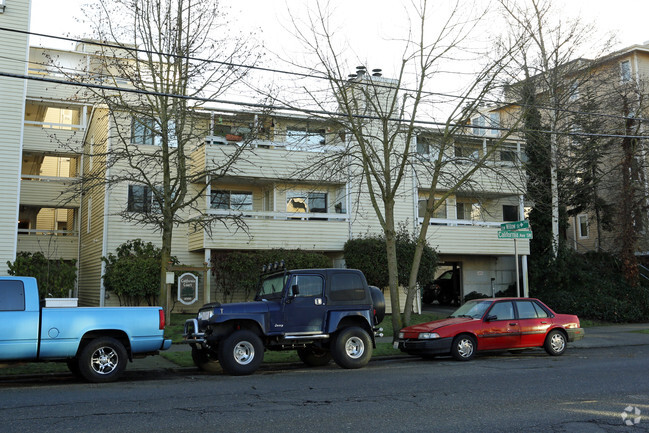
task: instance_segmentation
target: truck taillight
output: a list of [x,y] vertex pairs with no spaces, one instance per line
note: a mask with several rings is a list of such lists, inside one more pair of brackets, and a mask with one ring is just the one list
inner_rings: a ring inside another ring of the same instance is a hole
[[160,309],[159,312],[159,328],[160,330],[164,330],[166,324],[165,321],[165,311],[162,309]]

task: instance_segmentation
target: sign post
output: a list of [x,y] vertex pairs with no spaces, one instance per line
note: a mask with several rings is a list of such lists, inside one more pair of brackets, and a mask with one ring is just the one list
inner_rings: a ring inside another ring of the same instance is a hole
[[514,243],[516,278],[517,297],[521,297],[520,282],[520,276],[518,255],[517,246],[517,239],[532,239],[533,237],[528,220],[524,220],[520,221],[501,223],[501,229],[498,233],[498,239],[513,239]]

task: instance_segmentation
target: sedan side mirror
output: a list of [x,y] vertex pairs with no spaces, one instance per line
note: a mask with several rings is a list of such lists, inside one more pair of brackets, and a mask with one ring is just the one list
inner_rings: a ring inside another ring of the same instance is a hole
[[292,293],[292,295],[295,296],[299,295],[299,289],[298,285],[294,285],[291,287]]
[[488,321],[493,321],[497,320],[497,316],[495,315],[488,315],[485,319],[485,321],[490,322]]

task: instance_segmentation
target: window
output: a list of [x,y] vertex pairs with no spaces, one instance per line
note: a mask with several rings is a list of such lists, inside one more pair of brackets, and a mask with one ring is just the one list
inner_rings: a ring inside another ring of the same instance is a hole
[[325,145],[325,129],[319,129],[309,130],[308,128],[288,127],[286,133],[286,138],[287,148],[295,150],[310,150],[319,148]]
[[518,206],[512,205],[503,205],[503,221],[518,221]]
[[131,125],[131,143],[137,144],[152,145],[154,144],[155,129],[156,127],[154,119],[140,119],[133,117]]
[[152,211],[152,201],[153,195],[150,187],[143,185],[128,185],[128,206],[127,208],[128,212],[148,213]]
[[578,224],[578,234],[579,238],[583,239],[589,237],[588,216],[584,214],[582,214],[577,216]]
[[18,280],[2,280],[0,283],[0,311],[25,311],[25,298],[23,282]]
[[323,278],[317,275],[293,275],[289,289],[289,294],[290,296],[294,295],[293,289],[296,285],[298,288],[298,294],[295,296],[304,297],[315,297],[322,296],[323,292]]
[[463,199],[463,201],[458,201],[456,204],[457,215],[457,219],[464,220],[476,220],[480,218],[481,212],[481,208],[479,203],[475,202],[468,201],[467,199]]
[[253,197],[252,192],[231,191],[221,190],[211,191],[211,209],[242,210],[253,210]]
[[479,157],[479,150],[477,147],[464,145],[455,145],[455,156],[458,158],[473,159],[477,160]]
[[[151,145],[162,146],[162,139],[160,135],[157,131],[158,124],[154,119],[148,118],[144,119],[138,118],[133,118],[131,126],[131,143],[136,144]],[[177,147],[178,143],[176,134],[175,121],[169,121],[167,130],[168,142],[169,147]]]
[[330,289],[331,291],[330,296],[333,301],[360,301],[364,300],[366,295],[363,282],[358,274],[354,273],[335,273],[331,275],[330,284]]
[[417,136],[416,138],[417,150],[417,154],[422,155],[429,155],[430,153],[430,143],[427,137]]
[[[433,212],[431,218],[446,219],[447,216],[446,201],[439,203],[439,206]],[[423,219],[426,209],[427,199],[420,199],[418,203],[418,217]]]
[[518,315],[519,319],[533,319],[537,318],[537,311],[531,301],[516,301],[517,311],[518,309]]
[[327,213],[328,205],[328,194],[321,192],[310,192],[306,193],[296,192],[287,192],[287,203],[286,212],[313,213]]
[[620,62],[620,67],[621,81],[624,83],[631,81],[631,68],[629,59],[624,61]]
[[577,82],[573,82],[570,86],[570,88],[569,101],[574,102],[578,100],[580,95],[579,94],[579,85]]
[[471,123],[474,127],[473,128],[473,133],[474,135],[483,136],[485,135],[485,117],[481,115],[473,119]]
[[87,233],[90,233],[91,231],[92,210],[92,197],[89,197],[87,203]]
[[507,301],[505,302],[496,302],[487,315],[491,316],[496,316],[496,320],[514,320],[514,311],[512,302]]
[[500,131],[496,128],[500,128],[500,122],[499,113],[490,113],[489,118],[489,124],[491,127],[490,134],[494,136],[498,136]]

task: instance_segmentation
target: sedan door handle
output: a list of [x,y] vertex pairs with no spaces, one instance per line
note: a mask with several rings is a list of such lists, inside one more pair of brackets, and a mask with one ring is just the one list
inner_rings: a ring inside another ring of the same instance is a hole
[[509,326],[517,326],[517,323],[509,323]]
[[543,321],[539,323],[543,324],[547,324],[549,322]]

